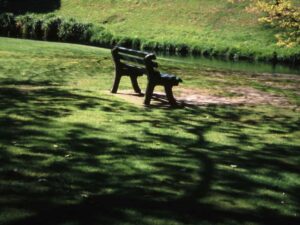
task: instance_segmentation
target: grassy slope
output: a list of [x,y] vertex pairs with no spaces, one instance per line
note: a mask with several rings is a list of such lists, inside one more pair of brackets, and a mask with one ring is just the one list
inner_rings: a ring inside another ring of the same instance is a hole
[[101,1],[93,0],[61,0],[61,9],[57,11],[57,14],[75,18],[96,23],[105,23],[105,26],[116,35],[135,37],[150,41],[156,41],[162,43],[184,43],[190,46],[198,46],[202,49],[209,48],[213,48],[219,51],[230,48],[235,48],[244,55],[254,54],[257,56],[272,56],[273,52],[277,51],[280,56],[300,52],[300,47],[292,49],[280,48],[276,46],[276,42],[273,31],[263,26],[257,22],[257,17],[244,11],[244,4],[230,4],[223,0],[191,0],[187,1],[177,0],[126,0],[117,1],[105,0]]
[[[0,38],[0,172],[0,224],[150,224],[297,224],[300,214],[300,190],[299,151],[300,145],[299,114],[288,109],[268,107],[221,107],[216,106],[168,110],[155,108],[149,109],[138,108],[102,92],[109,89],[112,81],[113,67],[108,51],[84,46]],[[286,92],[282,89],[270,89],[259,80],[259,76],[239,76],[227,73],[221,80],[220,73],[164,63],[163,68],[177,73],[186,81],[184,85],[220,91],[233,85],[253,85],[268,91]],[[288,80],[278,79],[275,86],[286,85]],[[290,98],[299,105],[299,94]],[[129,88],[125,78],[121,88]]]

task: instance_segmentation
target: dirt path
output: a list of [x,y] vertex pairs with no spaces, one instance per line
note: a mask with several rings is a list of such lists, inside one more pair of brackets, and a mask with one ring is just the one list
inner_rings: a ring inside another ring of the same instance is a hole
[[[224,105],[231,105],[235,106],[242,105],[268,105],[284,107],[292,108],[296,108],[296,106],[291,105],[291,103],[284,97],[257,90],[253,88],[249,87],[239,87],[235,88],[227,89],[228,96],[222,96],[215,94],[210,93],[208,90],[195,89],[187,88],[177,88],[175,96],[178,102],[184,105],[191,106]],[[136,105],[142,106],[143,104],[144,97],[140,95],[136,94],[131,90],[120,90],[116,96],[128,102],[132,103]],[[155,106],[164,105],[168,105],[165,96],[164,92],[155,92],[151,105]]]
[[264,104],[276,106],[289,106],[290,104],[286,98],[257,90],[253,88],[249,87],[239,87],[237,88],[232,88],[228,91],[227,89],[228,97],[215,95],[208,92],[204,90],[194,89],[180,89],[177,99],[186,103],[186,104],[199,105],[260,105]]

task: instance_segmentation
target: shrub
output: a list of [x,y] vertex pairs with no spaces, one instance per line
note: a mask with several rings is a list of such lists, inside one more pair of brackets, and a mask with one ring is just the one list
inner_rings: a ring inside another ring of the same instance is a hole
[[278,0],[274,3],[258,1],[256,5],[256,9],[267,14],[258,20],[263,23],[268,24],[280,30],[277,34],[276,37],[278,41],[277,44],[280,46],[284,46],[291,47],[296,45],[300,45],[300,7],[293,4],[292,0]]
[[156,46],[156,42],[152,41],[146,41],[142,43],[141,49],[144,50],[148,51],[153,50],[154,50]]
[[71,19],[67,20],[63,20],[59,27],[58,32],[58,36],[59,40],[68,42],[79,43],[85,43],[89,41],[91,36],[91,30],[92,24],[80,23],[74,20],[74,19]]
[[18,32],[18,36],[20,36],[24,38],[37,39],[42,39],[43,35],[42,24],[43,26],[43,20],[33,15],[26,15],[24,16],[20,16],[16,18],[16,25]]
[[122,37],[122,39],[121,37],[117,43],[117,45],[122,46],[127,48],[131,48],[133,45],[132,39],[127,37]]
[[132,41],[132,48],[135,49],[139,50],[141,47],[141,40],[138,38],[133,38]]
[[113,38],[113,35],[104,28],[100,26],[93,26],[90,28],[91,34],[90,43],[93,45],[97,46],[106,47],[111,47],[111,44],[110,44]]
[[[12,32],[14,34],[13,36],[32,39],[42,39],[52,41],[61,41],[77,43],[90,43],[92,35],[95,30],[93,25],[85,23],[80,23],[73,19],[64,20],[52,14],[49,14],[43,17],[31,14],[24,15],[15,17],[12,13],[5,13],[0,15],[0,34],[4,36],[11,36]],[[106,39],[109,38],[108,42],[112,39],[112,35],[108,35],[108,33],[104,32],[104,28],[102,28],[97,30],[97,32],[101,31],[100,38],[106,37]]]
[[9,36],[7,37],[14,36],[15,36],[16,32],[16,23],[14,15],[11,13],[3,13],[5,14],[0,14],[0,35],[5,36]]
[[62,19],[59,17],[53,17],[49,16],[51,17],[45,18],[42,25],[43,35],[43,39],[46,40],[53,41],[57,41],[59,40],[58,35],[59,28],[62,22]]
[[119,44],[117,43],[119,43],[121,38],[117,36],[112,36],[111,40],[110,41],[109,46],[115,46]]
[[166,47],[165,43],[161,42],[163,43],[157,42],[156,42],[154,50],[157,52],[165,52]]
[[189,52],[189,47],[187,45],[183,44],[178,44],[176,47],[176,52],[181,55],[187,55]]
[[290,0],[253,0],[249,1],[243,0],[226,0],[232,3],[243,2],[251,2],[248,8],[247,6],[247,11],[256,13],[264,15],[258,19],[259,21],[270,26],[275,28],[276,33],[275,37],[277,38],[277,45],[282,46],[292,47],[300,44],[300,5],[296,1]]
[[206,47],[201,50],[201,54],[204,56],[211,56],[211,54],[213,51],[213,49],[208,47]]
[[44,35],[43,26],[43,20],[41,19],[35,19],[33,24],[32,37],[32,38],[40,40],[42,40]]
[[175,54],[176,52],[176,46],[174,44],[170,43],[166,43],[165,46],[165,51],[170,54]]
[[34,25],[34,18],[30,15],[26,15],[24,16],[20,16],[16,18],[16,21],[19,32],[21,37],[24,38],[32,38],[33,29]]

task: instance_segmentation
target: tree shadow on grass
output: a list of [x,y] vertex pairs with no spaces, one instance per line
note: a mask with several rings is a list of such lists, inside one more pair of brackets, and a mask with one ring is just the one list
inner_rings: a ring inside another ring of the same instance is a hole
[[17,14],[22,14],[30,12],[41,13],[51,12],[60,8],[61,4],[60,0],[1,0],[0,3],[0,12],[2,11],[7,12],[11,12]]
[[[17,88],[0,88],[1,110],[0,118],[1,128],[0,133],[1,165],[0,176],[1,180],[0,193],[1,198],[0,211],[5,212],[10,208],[30,213],[22,218],[10,218],[5,224],[15,225],[28,224],[150,224],[154,223],[209,224],[243,224],[247,222],[253,224],[297,224],[299,217],[287,215],[272,206],[281,201],[277,196],[265,195],[260,191],[283,192],[290,196],[289,204],[299,211],[297,188],[290,186],[282,186],[263,180],[270,179],[276,181],[276,177],[299,174],[297,146],[287,144],[275,145],[268,143],[257,134],[241,132],[247,125],[236,122],[243,116],[249,116],[254,112],[244,109],[221,108],[215,107],[174,110],[161,110],[158,115],[155,110],[147,109],[145,111],[100,97],[96,97],[56,87],[27,90]],[[106,124],[96,127],[79,121],[59,123],[58,119],[71,116],[78,111],[99,110],[118,117],[125,113],[138,116],[130,119],[120,120],[120,126],[133,126],[141,136],[124,133],[113,136]],[[279,121],[269,120],[264,124],[270,127],[285,128],[286,133],[296,129],[291,118],[286,117]],[[224,133],[239,144],[215,143],[207,137],[209,131]],[[258,145],[256,151],[250,151],[242,147]],[[177,136],[167,128],[180,131]],[[205,119],[204,114],[214,119]],[[261,176],[260,180],[252,176]],[[161,133],[158,128],[167,132]]]

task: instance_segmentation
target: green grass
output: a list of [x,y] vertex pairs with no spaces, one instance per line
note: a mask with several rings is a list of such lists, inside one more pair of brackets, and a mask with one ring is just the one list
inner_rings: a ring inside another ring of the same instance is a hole
[[199,49],[203,52],[207,51],[211,54],[224,54],[229,51],[231,55],[236,52],[239,56],[254,56],[260,59],[269,59],[273,57],[273,52],[276,51],[279,58],[283,58],[287,59],[289,56],[299,54],[300,50],[299,46],[294,48],[282,48],[277,46],[273,29],[264,26],[257,21],[258,15],[247,13],[244,9],[246,3],[232,4],[222,0],[191,0],[187,1],[177,0],[125,0],[118,1],[106,0],[101,1],[93,0],[61,0],[61,8],[54,13],[66,17],[72,17],[87,22],[91,22],[103,25],[116,36],[120,36],[141,39],[145,46],[159,44],[157,45],[185,44],[195,49]]
[[[300,218],[300,169],[300,150],[299,113],[291,108],[264,106],[221,106],[191,107],[179,109],[141,108],[106,93],[112,85],[113,67],[109,50],[75,45],[0,38],[0,225],[38,224],[183,224],[297,224]],[[299,91],[283,88],[292,81],[288,78],[218,71],[160,60],[163,70],[174,72],[186,81],[182,86],[203,89],[225,95],[227,87],[238,86],[251,87],[286,96],[294,106],[299,106]],[[128,80],[123,79],[121,89],[130,88]],[[277,85],[270,87],[271,81]],[[293,84],[300,82],[295,78]]]
[[[17,17],[17,29],[13,24],[9,33],[5,28],[2,32],[2,36],[19,37],[37,39],[42,39],[40,28],[39,27],[42,20],[43,26],[49,23],[49,11],[53,11],[50,16],[59,16],[64,22],[71,18],[76,20],[77,28],[68,29],[60,27],[60,35],[55,40],[77,43],[83,43],[98,46],[106,46],[122,45],[126,47],[160,51],[169,53],[188,54],[222,57],[228,59],[242,59],[290,63],[295,65],[299,60],[300,45],[291,48],[279,47],[275,38],[276,30],[258,22],[259,15],[247,12],[245,8],[250,0],[233,4],[222,0],[191,0],[187,1],[177,0],[154,0],[150,1],[134,0],[105,0],[101,1],[95,0],[52,0],[46,1],[44,6],[36,4],[33,0],[29,0],[33,3],[28,2],[26,7],[21,7],[27,3],[12,4],[10,10],[16,14],[34,13],[28,17]],[[87,32],[92,36],[80,34],[72,34],[72,30],[77,29],[84,26],[83,31],[87,31],[88,27],[93,27]],[[80,35],[80,40],[76,39],[76,35]],[[49,40],[46,34],[43,39]],[[38,23],[33,25],[33,21]],[[86,24],[94,24],[92,26]]]

